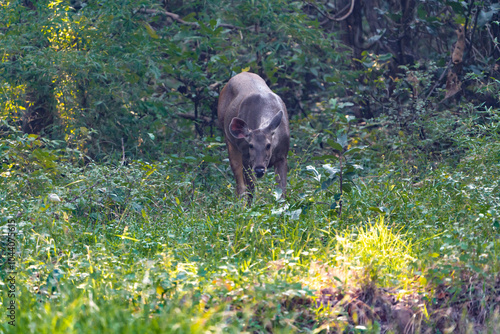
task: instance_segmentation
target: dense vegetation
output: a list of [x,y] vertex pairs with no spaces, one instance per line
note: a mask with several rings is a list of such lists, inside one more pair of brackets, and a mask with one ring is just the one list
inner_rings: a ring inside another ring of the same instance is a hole
[[[375,333],[500,333],[500,127],[500,5],[493,1],[340,0],[336,1],[183,1],[179,0],[101,1],[0,1],[0,134],[0,193],[2,232],[0,332],[12,333],[157,333],[238,332]],[[287,104],[291,118],[292,149],[289,154],[289,193],[285,200],[275,188],[272,172],[259,182],[252,207],[235,198],[233,181],[221,132],[216,126],[217,97],[227,79],[243,70],[260,74]],[[15,248],[11,243],[10,227],[15,226]],[[15,304],[14,318],[8,318],[11,303]]]

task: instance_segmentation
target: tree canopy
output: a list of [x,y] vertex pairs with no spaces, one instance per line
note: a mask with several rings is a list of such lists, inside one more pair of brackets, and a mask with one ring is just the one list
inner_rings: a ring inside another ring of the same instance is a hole
[[268,0],[264,1],[153,1],[77,1],[73,0],[41,1],[1,1],[0,22],[0,41],[3,52],[0,68],[2,119],[16,129],[63,140],[71,147],[83,148],[90,156],[99,158],[124,149],[130,156],[155,155],[175,148],[177,142],[189,138],[219,135],[215,126],[218,93],[227,80],[236,73],[249,70],[262,76],[285,101],[292,116],[311,118],[322,111],[320,104],[332,97],[354,104],[345,111],[361,118],[397,114],[398,121],[405,122],[400,116],[422,107],[435,109],[444,104],[457,105],[464,100],[498,106],[499,65],[500,49],[498,42],[500,5],[492,1],[383,1],[379,0],[299,1]]

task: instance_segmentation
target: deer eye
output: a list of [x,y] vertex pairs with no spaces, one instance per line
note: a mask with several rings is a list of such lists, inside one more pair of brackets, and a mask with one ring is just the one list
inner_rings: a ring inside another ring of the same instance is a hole
[[254,145],[253,144],[249,144],[249,148],[252,149],[254,148]]
[[266,146],[266,150],[270,150],[271,146],[271,144],[267,144]]

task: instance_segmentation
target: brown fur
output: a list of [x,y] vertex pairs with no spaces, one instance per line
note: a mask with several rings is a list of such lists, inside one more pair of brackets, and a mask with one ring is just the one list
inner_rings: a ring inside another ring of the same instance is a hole
[[249,200],[253,197],[255,175],[260,178],[269,167],[274,166],[277,180],[284,196],[286,191],[287,173],[287,158],[290,138],[288,116],[285,105],[279,96],[272,92],[263,79],[254,73],[243,72],[230,79],[220,94],[218,105],[218,116],[219,126],[223,129],[228,150],[230,163],[237,185],[237,194],[242,197],[248,190]]

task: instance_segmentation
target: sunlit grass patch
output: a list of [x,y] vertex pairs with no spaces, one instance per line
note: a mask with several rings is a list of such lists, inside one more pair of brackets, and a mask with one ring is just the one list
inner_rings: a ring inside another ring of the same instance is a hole
[[396,285],[404,281],[412,275],[412,264],[415,260],[415,256],[413,253],[411,241],[404,239],[404,235],[385,224],[383,215],[378,220],[363,227],[356,228],[353,234],[344,236],[337,234],[336,239],[337,243],[336,248],[336,265],[345,270],[353,270],[368,269],[372,274],[376,276],[377,281],[383,286]]

